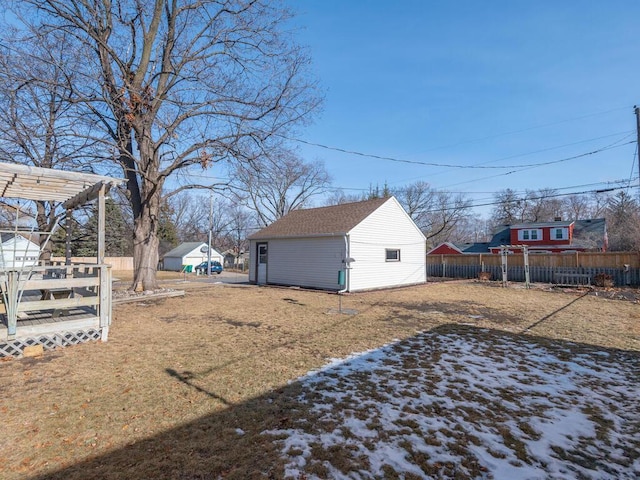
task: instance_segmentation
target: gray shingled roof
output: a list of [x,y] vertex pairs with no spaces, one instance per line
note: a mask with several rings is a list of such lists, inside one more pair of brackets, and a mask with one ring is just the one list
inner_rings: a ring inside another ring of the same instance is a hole
[[181,258],[192,252],[194,250],[206,244],[202,242],[186,242],[166,253],[163,257],[176,257]]
[[487,250],[492,247],[498,247],[502,245],[507,245],[511,243],[510,232],[510,225],[501,225],[497,227],[490,241],[487,246]]
[[252,240],[280,238],[314,236],[341,235],[346,234],[387,201],[390,198],[381,198],[366,201],[342,204],[333,206],[295,210],[249,237]]
[[489,253],[489,242],[478,242],[476,243],[461,243],[463,244],[456,243],[455,245],[461,252],[466,253]]
[[574,231],[574,245],[586,248],[593,249],[595,248],[600,249],[604,246],[606,234],[606,221],[603,217],[597,219],[579,220],[575,222]]

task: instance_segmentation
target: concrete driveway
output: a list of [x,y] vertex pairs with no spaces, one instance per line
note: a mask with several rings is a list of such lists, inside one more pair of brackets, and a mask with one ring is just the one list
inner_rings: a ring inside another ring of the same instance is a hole
[[236,272],[224,271],[219,274],[213,274],[209,277],[206,275],[189,275],[188,278],[189,281],[195,281],[207,283],[214,283],[221,282],[219,283],[238,284],[248,284],[248,273],[242,273]]

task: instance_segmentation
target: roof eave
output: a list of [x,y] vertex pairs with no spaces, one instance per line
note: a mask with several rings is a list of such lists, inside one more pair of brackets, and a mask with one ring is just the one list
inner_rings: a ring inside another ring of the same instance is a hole
[[251,236],[247,238],[251,241],[267,240],[286,239],[309,238],[326,237],[337,237],[341,236],[343,237],[349,235],[350,232],[336,232],[334,233],[323,233],[292,235],[285,235],[263,236]]

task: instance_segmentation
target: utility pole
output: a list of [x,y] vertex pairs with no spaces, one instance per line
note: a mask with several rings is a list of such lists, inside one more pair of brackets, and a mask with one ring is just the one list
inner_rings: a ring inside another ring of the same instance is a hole
[[636,155],[638,159],[638,167],[639,185],[640,187],[640,109],[638,106],[634,106],[634,110],[636,117],[637,140],[636,153]]
[[211,274],[211,255],[212,241],[213,219],[213,192],[211,192],[210,197],[210,202],[209,223],[208,240],[207,259],[208,257],[207,264],[207,274],[210,278]]

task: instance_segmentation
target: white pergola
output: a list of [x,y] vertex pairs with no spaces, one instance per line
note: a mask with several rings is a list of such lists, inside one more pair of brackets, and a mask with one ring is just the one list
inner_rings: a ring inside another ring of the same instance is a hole
[[98,237],[97,260],[99,264],[104,261],[105,249],[104,231],[105,227],[105,197],[110,188],[123,183],[127,180],[100,175],[43,168],[16,164],[0,163],[0,198],[7,198],[61,202],[64,208],[68,211],[94,200],[98,199]]

